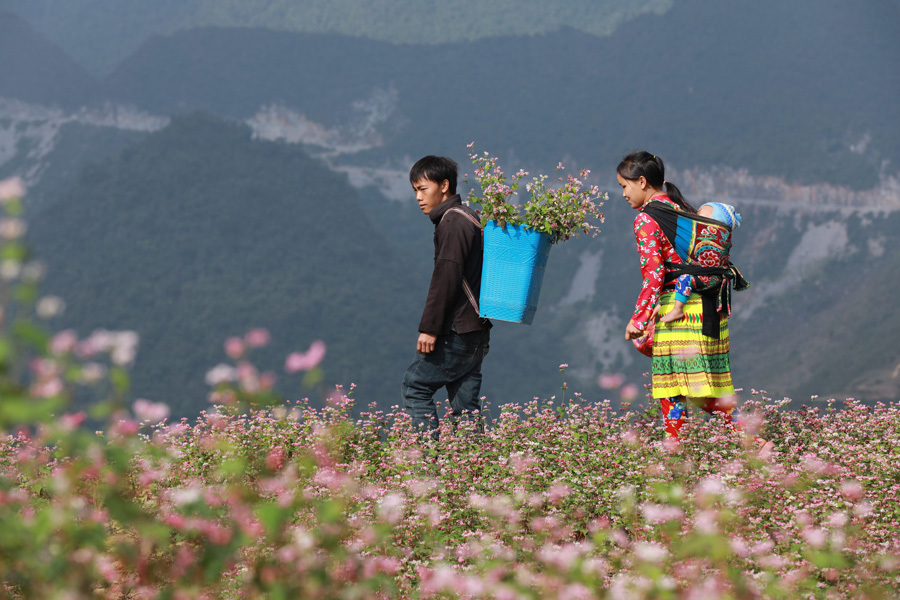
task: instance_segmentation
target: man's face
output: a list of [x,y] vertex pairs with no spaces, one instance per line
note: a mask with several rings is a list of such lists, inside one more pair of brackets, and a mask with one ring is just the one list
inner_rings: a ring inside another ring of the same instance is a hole
[[427,215],[437,206],[443,201],[449,197],[449,181],[445,180],[439,184],[439,183],[423,178],[415,182],[413,186],[417,201],[422,212]]

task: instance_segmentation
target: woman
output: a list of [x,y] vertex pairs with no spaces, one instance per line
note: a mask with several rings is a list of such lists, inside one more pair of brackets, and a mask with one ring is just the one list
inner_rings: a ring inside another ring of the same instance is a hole
[[[676,439],[684,421],[687,398],[707,412],[722,414],[729,429],[739,429],[735,412],[735,394],[731,376],[727,317],[719,313],[712,313],[719,318],[718,338],[703,335],[703,305],[700,295],[694,294],[684,306],[684,317],[670,322],[656,323],[653,343],[652,374],[653,397],[660,399],[665,428],[668,435]],[[697,213],[674,185],[665,181],[664,163],[660,158],[645,151],[637,151],[627,155],[617,167],[617,179],[630,206],[639,212],[633,223],[643,282],[633,315],[626,328],[625,339],[630,340],[645,336],[650,324],[673,308],[675,299],[675,281],[666,281],[666,262],[682,265],[682,259],[656,220],[643,210],[647,205],[654,202],[662,203],[676,210]],[[771,453],[771,443],[757,438],[763,454]]]

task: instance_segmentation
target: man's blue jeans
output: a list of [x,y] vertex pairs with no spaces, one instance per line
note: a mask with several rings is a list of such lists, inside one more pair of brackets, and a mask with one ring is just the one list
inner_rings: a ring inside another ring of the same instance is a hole
[[480,391],[482,380],[481,363],[489,348],[489,329],[460,335],[452,331],[445,335],[438,336],[434,351],[428,354],[418,354],[406,372],[401,385],[401,392],[404,408],[411,417],[413,427],[434,431],[438,428],[438,414],[434,396],[443,386],[447,389],[452,415],[456,418],[466,411],[471,414],[481,410]]

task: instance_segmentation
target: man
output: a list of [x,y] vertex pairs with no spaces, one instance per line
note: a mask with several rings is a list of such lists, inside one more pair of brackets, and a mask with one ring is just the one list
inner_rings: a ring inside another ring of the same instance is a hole
[[401,387],[404,408],[411,416],[413,426],[431,431],[433,437],[437,439],[438,415],[434,396],[441,388],[446,387],[452,412],[455,417],[467,412],[470,416],[481,410],[480,393],[482,378],[481,363],[488,350],[490,321],[480,318],[476,307],[480,289],[483,251],[483,239],[479,218],[473,210],[463,204],[456,191],[458,175],[457,163],[448,158],[427,155],[414,164],[410,172],[410,178],[420,209],[435,224],[434,243],[434,269],[419,329],[416,358],[406,372]]

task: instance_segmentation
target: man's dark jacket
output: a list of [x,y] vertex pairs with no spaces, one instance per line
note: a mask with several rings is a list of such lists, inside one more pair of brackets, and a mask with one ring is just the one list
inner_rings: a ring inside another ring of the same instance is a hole
[[449,332],[452,324],[455,331],[460,334],[491,328],[490,322],[479,317],[463,290],[463,276],[468,283],[477,302],[479,296],[482,270],[483,248],[483,238],[481,229],[463,215],[449,209],[458,207],[478,219],[476,212],[461,203],[460,195],[454,195],[442,202],[428,214],[435,226],[434,241],[435,250],[434,269],[423,314],[418,331],[434,335],[443,335]]

